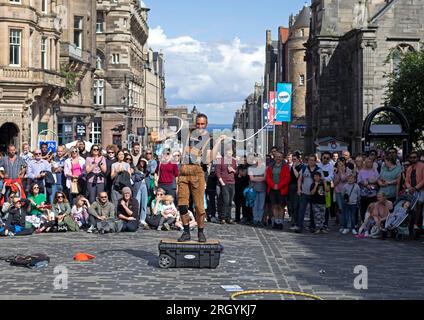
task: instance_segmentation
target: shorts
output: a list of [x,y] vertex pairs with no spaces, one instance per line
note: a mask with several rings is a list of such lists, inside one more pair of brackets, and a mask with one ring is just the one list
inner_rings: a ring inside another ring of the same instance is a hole
[[282,195],[281,194],[280,190],[271,190],[269,194],[270,202],[272,206],[279,205],[280,205],[283,207],[287,206],[286,205],[286,197]]

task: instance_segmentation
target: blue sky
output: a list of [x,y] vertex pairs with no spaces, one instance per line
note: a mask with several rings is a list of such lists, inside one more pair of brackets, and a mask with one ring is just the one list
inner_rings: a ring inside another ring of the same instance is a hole
[[165,55],[165,66],[167,87],[166,94],[169,106],[184,105],[191,107],[196,104],[199,110],[208,114],[211,123],[228,124],[232,123],[235,111],[242,106],[244,98],[252,92],[255,82],[261,82],[263,76],[265,32],[267,28],[272,31],[273,39],[277,39],[278,26],[287,26],[290,13],[297,14],[305,4],[305,0],[264,0],[258,1],[242,0],[143,0],[150,9],[148,22],[150,29],[149,45],[155,50],[161,50]]

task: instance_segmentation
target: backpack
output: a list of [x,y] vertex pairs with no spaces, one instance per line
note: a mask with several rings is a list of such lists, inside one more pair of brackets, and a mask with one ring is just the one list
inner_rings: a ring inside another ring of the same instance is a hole
[[24,267],[32,269],[36,268],[47,267],[50,261],[50,259],[47,255],[39,253],[35,253],[37,254],[29,255],[18,255],[2,259],[11,264],[9,265]]
[[256,197],[256,192],[252,186],[249,186],[244,190],[243,195],[245,196],[246,202],[246,207],[253,208],[255,203]]

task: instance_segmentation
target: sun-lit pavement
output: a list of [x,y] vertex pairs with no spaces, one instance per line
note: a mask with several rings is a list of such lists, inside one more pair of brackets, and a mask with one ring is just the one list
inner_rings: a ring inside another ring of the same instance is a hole
[[[185,296],[191,299],[229,299],[230,295],[220,285],[238,285],[246,290],[263,289],[278,289],[298,291],[316,294],[325,299],[424,299],[424,279],[421,273],[424,262],[424,241],[407,241],[356,239],[351,235],[343,236],[334,231],[328,235],[297,234],[249,227],[243,225],[225,226],[207,223],[207,234],[210,239],[219,239],[225,248],[218,269],[159,269],[158,264],[158,244],[161,238],[177,238],[180,232],[139,231],[134,234],[113,234],[101,235],[82,233],[43,234],[28,237],[0,238],[0,256],[43,252],[52,258],[48,268],[33,270],[14,267],[0,260],[0,299],[180,299]],[[368,290],[356,290],[354,286],[354,268],[359,265],[368,267]],[[68,289],[55,289],[54,282],[57,275],[53,271],[66,268],[68,274]],[[75,262],[72,257],[78,252],[85,252],[95,255],[96,259],[89,262]]]

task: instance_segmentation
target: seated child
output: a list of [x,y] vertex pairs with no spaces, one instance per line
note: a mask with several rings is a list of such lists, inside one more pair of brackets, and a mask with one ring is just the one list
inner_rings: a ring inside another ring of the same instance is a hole
[[171,228],[169,227],[175,222],[177,215],[177,210],[174,203],[174,198],[170,195],[168,195],[163,198],[163,204],[161,210],[161,217],[158,228],[157,229],[158,231],[162,230],[163,226],[168,232]]

